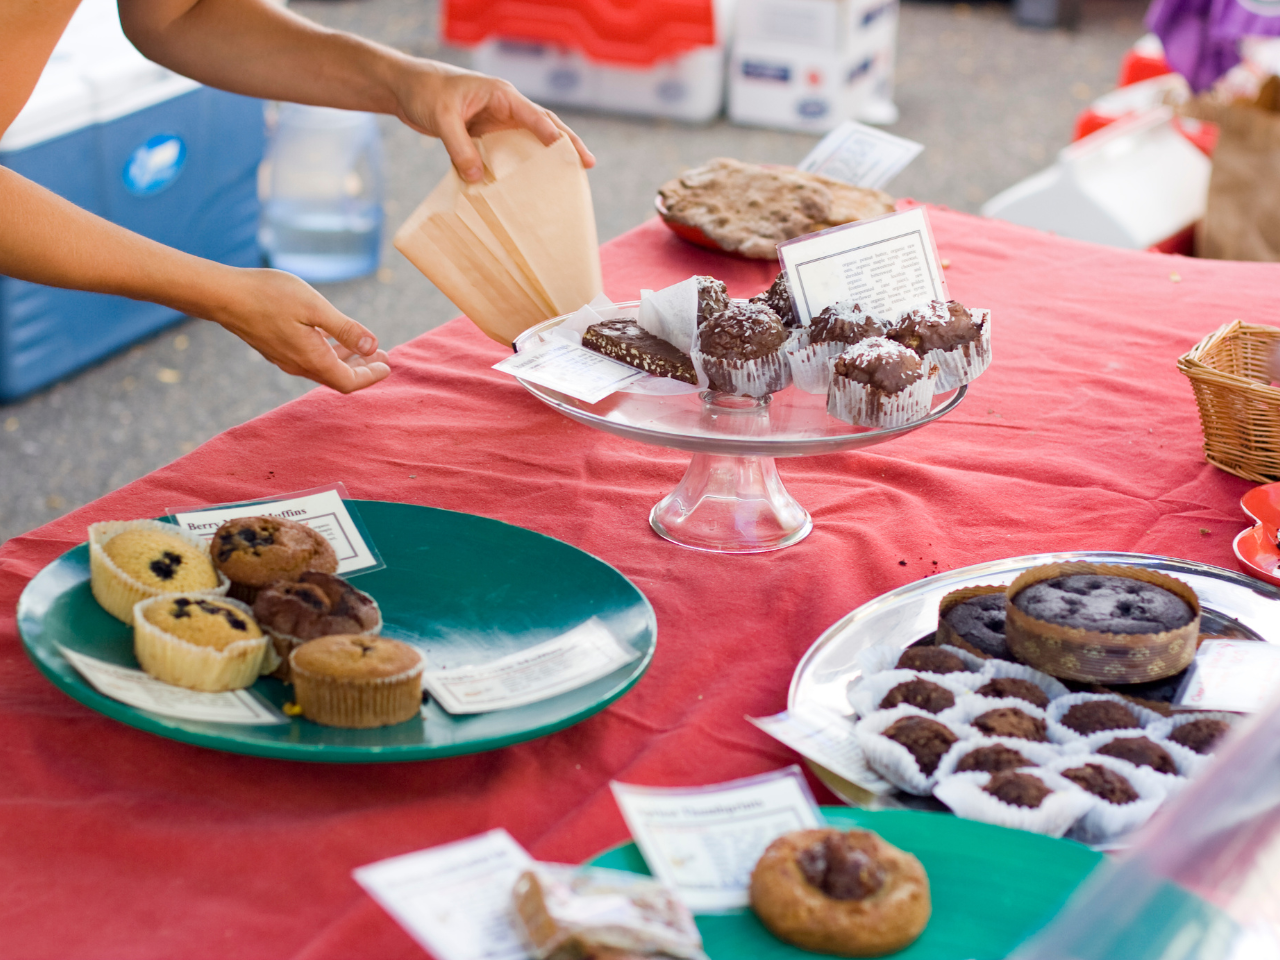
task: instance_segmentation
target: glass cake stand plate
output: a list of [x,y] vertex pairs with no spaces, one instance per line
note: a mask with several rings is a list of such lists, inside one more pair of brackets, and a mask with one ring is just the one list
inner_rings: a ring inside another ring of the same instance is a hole
[[[754,553],[780,549],[802,540],[813,528],[809,514],[782,485],[774,458],[823,454],[866,447],[902,436],[945,416],[963,400],[967,386],[934,396],[931,413],[916,422],[886,430],[849,425],[827,414],[825,396],[806,393],[793,386],[760,400],[711,391],[665,396],[618,392],[593,405],[529,381],[519,380],[535,397],[579,423],[639,442],[692,452],[692,459],[680,484],[650,511],[650,525],[660,536],[686,547],[724,553]],[[567,319],[559,316],[526,330],[516,341],[517,348]],[[617,304],[623,315],[638,315],[639,301]]]
[[[803,704],[816,704],[847,717],[853,713],[847,691],[862,678],[856,659],[859,651],[878,643],[903,649],[936,630],[940,599],[954,590],[977,585],[1006,585],[1027,569],[1049,563],[1084,562],[1138,566],[1167,574],[1186,582],[1196,593],[1202,604],[1201,636],[1232,637],[1280,643],[1280,589],[1233,571],[1193,561],[1143,554],[1086,551],[1042,554],[1004,559],[941,573],[883,594],[854,610],[826,630],[805,653],[794,672],[788,696],[788,710]],[[873,796],[862,787],[810,762],[816,774],[841,798],[856,805],[867,804]]]

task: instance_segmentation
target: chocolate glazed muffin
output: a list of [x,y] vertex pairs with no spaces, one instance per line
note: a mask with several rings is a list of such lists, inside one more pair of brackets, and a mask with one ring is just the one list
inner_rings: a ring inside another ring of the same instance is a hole
[[234,518],[218,528],[210,545],[214,566],[229,578],[232,585],[228,595],[251,604],[261,588],[280,580],[296,580],[306,569],[336,574],[338,563],[335,552],[323,535],[300,523],[270,516]]
[[972,750],[961,759],[955,767],[956,773],[974,771],[994,773],[1021,767],[1035,766],[1035,764],[1018,751],[1002,744],[992,744]]
[[958,738],[951,730],[938,721],[914,715],[898,718],[883,732],[884,736],[904,746],[915,759],[920,770],[926,776],[931,776],[936,770],[941,758]]
[[982,337],[981,325],[975,321],[971,313],[957,301],[932,301],[926,306],[912,310],[903,315],[889,336],[923,356],[931,350],[950,350],[963,344],[972,342]]
[[1062,717],[1060,722],[1065,726],[1082,735],[1088,735],[1106,730],[1141,728],[1141,723],[1131,710],[1118,702],[1105,700],[1079,702],[1069,708]]
[[899,684],[889,690],[879,705],[879,709],[890,709],[903,703],[909,704],[930,713],[936,714],[955,705],[955,697],[952,691],[938,684],[920,678],[916,678]]
[[1000,736],[1042,742],[1048,741],[1046,724],[1044,720],[1033,716],[1017,708],[1004,707],[988,711],[974,718],[971,725],[990,736]]
[[1089,763],[1082,766],[1063,771],[1062,776],[1089,792],[1112,804],[1123,805],[1139,800],[1139,795],[1126,778],[1108,767],[1095,763]]
[[878,319],[864,312],[860,304],[847,302],[840,302],[824,309],[811,320],[809,328],[809,343],[830,342],[857,343],[870,337],[883,337],[885,332],[882,324]]
[[696,355],[713,388],[731,394],[760,397],[782,389],[790,384],[790,368],[780,350],[788,335],[781,321],[770,308],[760,303],[731,303],[727,309],[710,317],[700,328],[695,346]]
[[785,271],[779,273],[769,288],[764,292],[750,299],[752,303],[760,303],[768,307],[777,315],[784,326],[789,329],[799,326],[793,310],[790,291]]

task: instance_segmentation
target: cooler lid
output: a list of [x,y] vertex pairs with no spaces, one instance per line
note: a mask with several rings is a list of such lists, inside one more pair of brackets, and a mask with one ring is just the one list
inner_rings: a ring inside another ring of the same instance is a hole
[[492,37],[554,44],[579,51],[594,61],[643,67],[718,42],[714,0],[444,0],[443,33],[447,41],[467,47]]

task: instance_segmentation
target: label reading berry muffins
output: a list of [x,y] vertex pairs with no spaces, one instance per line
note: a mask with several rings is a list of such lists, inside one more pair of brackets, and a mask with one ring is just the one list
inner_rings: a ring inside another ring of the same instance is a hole
[[283,497],[207,507],[172,509],[167,513],[179,526],[208,542],[224,522],[248,516],[268,516],[279,517],[303,524],[322,534],[332,546],[338,560],[337,574],[345,576],[382,569],[385,565],[359,519],[358,511],[348,497],[343,483],[334,484],[290,494]]

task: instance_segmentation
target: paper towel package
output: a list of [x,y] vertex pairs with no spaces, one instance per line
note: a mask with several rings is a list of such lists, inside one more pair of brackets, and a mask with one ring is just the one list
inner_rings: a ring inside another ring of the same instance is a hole
[[[203,257],[239,266],[257,266],[260,261],[256,238],[259,213],[256,179],[264,144],[261,101],[203,87],[144,59],[123,36],[113,0],[85,0],[67,28],[27,104],[0,141],[0,163],[89,211],[153,239]],[[182,318],[170,308],[108,295],[58,289],[0,276],[0,402],[11,402]]]

